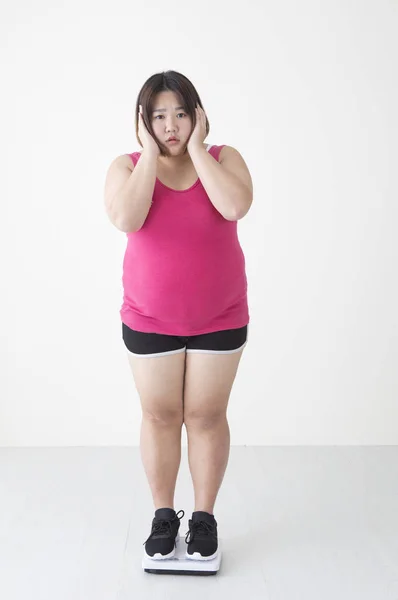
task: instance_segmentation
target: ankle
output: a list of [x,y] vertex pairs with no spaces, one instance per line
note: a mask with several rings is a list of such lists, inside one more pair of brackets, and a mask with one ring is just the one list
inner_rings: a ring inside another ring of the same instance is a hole
[[200,507],[195,507],[194,512],[205,512],[213,516],[214,516],[213,508],[204,506],[204,508],[199,506]]

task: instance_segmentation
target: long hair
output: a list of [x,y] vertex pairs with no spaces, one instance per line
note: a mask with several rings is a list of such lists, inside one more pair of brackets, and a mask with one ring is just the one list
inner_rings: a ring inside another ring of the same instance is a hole
[[[192,132],[196,124],[196,117],[195,108],[197,104],[203,109],[203,106],[198,93],[191,81],[181,73],[172,70],[168,70],[153,75],[145,82],[140,91],[137,98],[135,110],[135,121],[136,137],[140,146],[143,147],[138,134],[138,124],[139,106],[142,105],[142,118],[149,132],[157,144],[160,150],[161,156],[165,156],[164,151],[157,140],[152,127],[152,113],[155,99],[157,94],[164,91],[173,91],[179,99],[181,106],[184,106],[186,112],[191,118],[193,126]],[[210,130],[210,125],[206,116],[206,137]]]

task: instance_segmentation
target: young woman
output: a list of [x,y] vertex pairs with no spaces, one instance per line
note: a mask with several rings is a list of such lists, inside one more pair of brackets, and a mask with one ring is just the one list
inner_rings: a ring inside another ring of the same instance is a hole
[[145,551],[153,560],[173,557],[183,511],[174,512],[174,494],[181,456],[181,431],[184,423],[187,433],[189,466],[194,486],[195,506],[187,534],[187,557],[202,560],[213,559],[217,554],[217,523],[214,516],[214,504],[225,473],[229,455],[230,435],[226,412],[230,394],[247,337],[249,319],[245,260],[237,235],[237,221],[247,213],[252,203],[253,189],[250,173],[240,153],[231,146],[205,144],[210,127],[197,91],[189,79],[174,70],[152,75],[139,92],[135,109],[137,138],[142,151],[118,156],[108,168],[105,185],[105,204],[109,219],[117,228],[127,234],[127,245],[123,265],[123,303],[121,308],[122,334],[134,380],[142,405],[141,456],[152,494],[155,510],[151,533],[145,544]]

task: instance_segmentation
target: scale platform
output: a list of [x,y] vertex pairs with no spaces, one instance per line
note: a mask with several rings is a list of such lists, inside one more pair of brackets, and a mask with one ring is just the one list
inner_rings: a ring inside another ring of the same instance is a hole
[[214,559],[208,560],[197,560],[186,557],[186,552],[187,546],[184,535],[176,538],[176,547],[175,554],[172,558],[156,560],[148,558],[144,552],[142,566],[145,572],[157,574],[172,574],[205,576],[217,574],[221,563],[221,552],[220,543],[218,540],[218,550],[217,555]]

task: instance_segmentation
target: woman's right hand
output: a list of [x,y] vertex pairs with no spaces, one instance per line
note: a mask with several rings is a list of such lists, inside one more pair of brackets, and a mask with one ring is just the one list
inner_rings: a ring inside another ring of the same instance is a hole
[[144,122],[142,114],[142,105],[139,105],[138,124],[138,135],[143,146],[143,150],[156,156],[160,156],[160,149],[158,145],[152,136],[149,132]]

